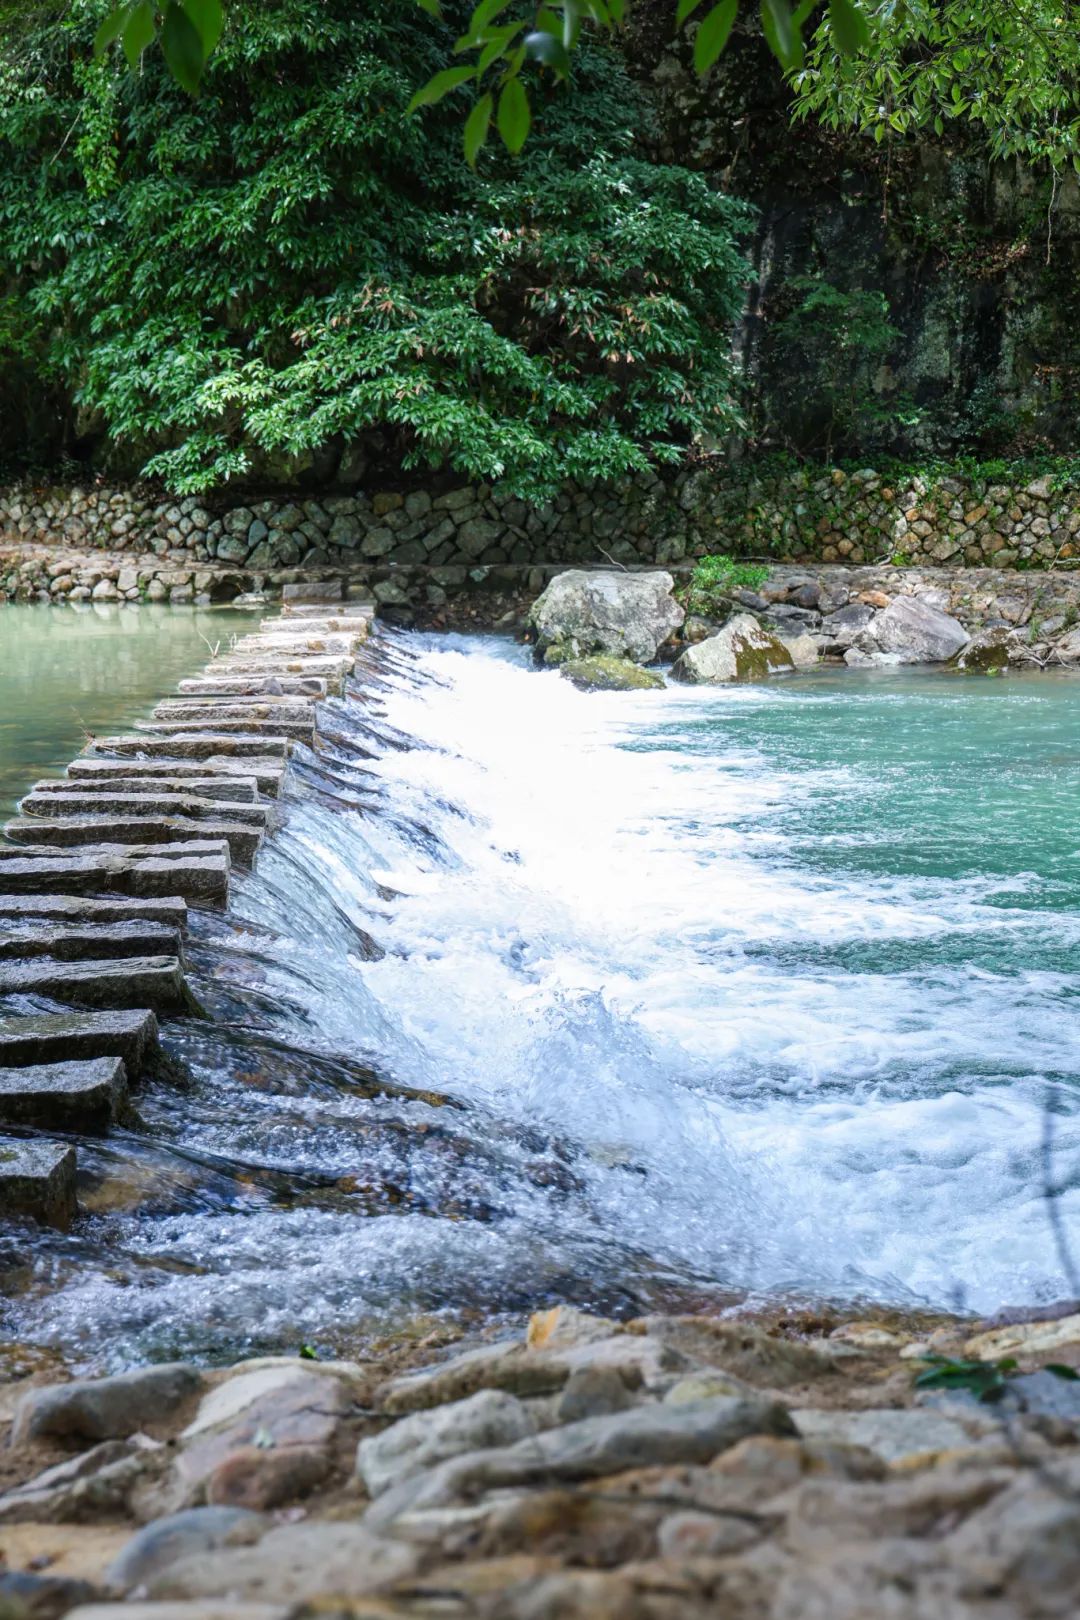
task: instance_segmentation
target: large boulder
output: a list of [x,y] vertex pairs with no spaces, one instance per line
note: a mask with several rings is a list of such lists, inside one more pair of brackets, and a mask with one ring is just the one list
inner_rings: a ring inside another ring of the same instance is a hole
[[606,653],[644,663],[654,658],[659,647],[682,622],[685,614],[672,595],[673,579],[668,572],[627,573],[599,570],[570,570],[555,577],[531,608],[530,623],[536,632],[538,657],[556,643],[567,648],[576,659],[595,653]]
[[879,651],[895,655],[904,663],[942,663],[954,658],[968,642],[969,634],[957,620],[926,602],[914,597],[898,597],[879,613],[857,639],[856,645],[865,652]]
[[996,675],[1023,661],[1025,643],[1023,633],[1010,626],[992,626],[979,631],[970,639],[955,659],[957,669],[972,673]]
[[774,673],[791,671],[796,665],[786,645],[747,613],[734,618],[717,634],[685,650],[672,668],[674,679],[693,684],[716,684],[730,682],[744,682],[763,678]]
[[567,660],[559,666],[559,673],[580,690],[589,692],[604,691],[627,691],[663,689],[665,685],[664,677],[656,671],[647,670],[630,660],[599,654],[588,658]]

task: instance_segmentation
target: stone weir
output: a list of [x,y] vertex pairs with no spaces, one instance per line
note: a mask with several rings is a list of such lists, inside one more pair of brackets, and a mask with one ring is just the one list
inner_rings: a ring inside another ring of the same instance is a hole
[[[165,1063],[158,1041],[158,1019],[199,1010],[185,979],[184,946],[188,907],[221,908],[227,904],[231,866],[251,866],[268,831],[294,745],[315,745],[321,700],[340,691],[373,620],[374,606],[352,602],[346,609],[300,604],[234,643],[129,734],[97,739],[72,761],[65,777],[37,782],[21,802],[19,817],[7,823],[0,849],[0,1216],[27,1216],[65,1228],[76,1212],[76,1153],[67,1133],[97,1134],[126,1119],[129,1092],[144,1073]],[[4,1005],[35,1008],[30,1012],[3,1012]]]

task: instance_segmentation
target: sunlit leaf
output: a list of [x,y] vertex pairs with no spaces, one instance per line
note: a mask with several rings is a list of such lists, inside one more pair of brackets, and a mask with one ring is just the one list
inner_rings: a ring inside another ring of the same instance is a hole
[[182,7],[195,29],[200,39],[204,61],[208,58],[216,46],[222,34],[224,23],[224,16],[221,0],[181,0]]
[[475,167],[480,150],[486,141],[490,125],[493,108],[493,95],[487,92],[475,105],[471,111],[465,125],[463,141],[466,159],[471,167]]
[[865,16],[850,0],[829,0],[829,19],[833,38],[840,52],[846,56],[852,56],[868,43],[869,32]]
[[194,25],[181,5],[175,1],[167,9],[161,32],[162,49],[169,69],[178,83],[192,94],[197,94],[200,85],[205,59],[201,39]]
[[698,74],[703,74],[711,68],[722,52],[727,42],[737,15],[739,0],[720,0],[704,18],[699,28],[694,45],[694,64]]
[[527,91],[517,76],[509,79],[503,87],[499,99],[497,122],[499,134],[508,150],[516,154],[521,150],[528,135],[531,122],[531,112]]
[[122,36],[123,49],[129,65],[133,70],[137,68],[143,52],[154,39],[155,31],[155,16],[154,7],[147,0],[143,1],[129,10]]
[[437,74],[413,96],[407,109],[410,113],[423,106],[435,104],[451,91],[467,81],[475,78],[476,70],[472,67],[456,67],[443,70]]

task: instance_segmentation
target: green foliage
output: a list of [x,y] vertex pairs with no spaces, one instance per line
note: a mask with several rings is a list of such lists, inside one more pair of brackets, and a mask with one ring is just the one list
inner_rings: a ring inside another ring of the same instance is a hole
[[792,310],[772,327],[773,356],[793,379],[808,410],[824,420],[824,455],[831,457],[835,442],[873,436],[874,431],[898,422],[909,426],[916,417],[908,400],[886,400],[874,387],[877,370],[902,336],[891,320],[888,301],[880,289],[845,291],[816,276],[800,276],[789,280],[784,291],[798,299]]
[[709,615],[718,610],[732,593],[738,590],[757,591],[767,580],[769,571],[767,566],[737,561],[729,554],[709,554],[698,560],[690,576],[689,583],[677,593],[688,613]]
[[[991,1404],[1000,1400],[1008,1390],[1008,1376],[1017,1370],[1018,1364],[1015,1358],[1005,1358],[993,1364],[976,1359],[967,1360],[936,1356],[926,1356],[927,1368],[915,1378],[915,1388],[961,1390],[974,1394],[980,1402]],[[1077,1381],[1080,1377],[1075,1368],[1065,1364],[1048,1363],[1041,1369],[1067,1381]]]
[[102,421],[121,454],[180,491],[199,491],[234,476],[293,476],[326,452],[360,441],[407,465],[447,466],[534,497],[550,495],[566,478],[608,477],[678,458],[695,435],[723,433],[735,420],[729,335],[748,273],[737,241],[750,213],[693,173],[644,161],[634,150],[644,108],[612,53],[598,46],[575,53],[573,96],[549,88],[532,101],[544,138],[515,159],[493,148],[471,173],[456,154],[456,112],[442,102],[408,113],[415,84],[440,66],[454,35],[411,6],[372,0],[236,0],[196,101],[179,91],[154,52],[132,76],[116,53],[94,64],[90,45],[108,7],[104,0],[73,0],[40,9],[16,31],[0,20],[0,143],[6,178],[0,201],[0,272],[26,325],[43,335],[42,371],[62,377],[84,414]]
[[1070,161],[1080,169],[1080,29],[1073,9],[1051,0],[1011,0],[1002,4],[981,0],[904,0],[904,4],[879,7],[872,16],[869,48],[838,56],[831,32],[821,23],[811,40],[805,66],[793,74],[797,117],[811,116],[831,128],[853,127],[871,135],[876,142],[932,132],[943,138],[974,124],[985,136],[991,156],[1015,156],[1059,169]]

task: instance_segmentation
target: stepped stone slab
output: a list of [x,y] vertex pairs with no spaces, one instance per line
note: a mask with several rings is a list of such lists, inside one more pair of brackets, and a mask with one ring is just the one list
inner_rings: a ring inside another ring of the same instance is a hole
[[63,1144],[26,1140],[0,1139],[0,1215],[8,1218],[28,1216],[66,1230],[76,1211],[75,1181],[76,1157],[74,1149]]
[[222,840],[228,845],[231,858],[239,864],[250,864],[261,842],[261,828],[223,821],[206,822],[181,816],[120,818],[107,815],[82,819],[49,819],[38,816],[9,822],[4,829],[6,836],[16,844],[68,849],[83,846],[149,845],[168,844],[187,838]]
[[17,1068],[0,1068],[0,1122],[6,1125],[20,1125],[52,1130],[103,1133],[122,1116],[128,1097],[127,1075],[122,1059],[106,1057],[96,1059]]
[[285,634],[320,637],[333,634],[345,634],[366,639],[370,631],[371,615],[343,613],[323,613],[300,617],[291,614],[281,618],[265,620],[259,633],[260,637],[273,637]]
[[176,721],[152,720],[135,722],[140,732],[164,738],[174,737],[187,739],[202,734],[212,734],[219,738],[242,737],[254,739],[265,738],[271,746],[279,741],[284,744],[288,739],[309,741],[313,738],[315,729],[314,721],[266,720],[255,718],[228,720],[209,713],[203,717],[191,716]]
[[264,828],[269,814],[266,806],[250,802],[239,802],[185,794],[178,791],[161,790],[150,780],[133,793],[110,791],[106,785],[95,784],[93,791],[85,792],[72,783],[65,784],[69,791],[41,793],[34,790],[21,801],[19,808],[23,815],[44,818],[98,816],[131,819],[142,816],[163,817],[179,816],[199,820],[212,819]]
[[0,1016],[0,1066],[16,1067],[108,1057],[122,1059],[129,1078],[139,1077],[149,1063],[160,1057],[158,1026],[155,1014],[145,1008],[133,1011],[85,1012],[12,1017]]
[[330,633],[323,635],[287,629],[275,634],[260,634],[243,638],[233,645],[234,654],[241,657],[253,650],[292,656],[307,654],[321,656],[337,655],[352,656],[365,638],[359,635]]
[[164,924],[179,933],[187,930],[187,905],[181,898],[165,898],[154,900],[99,899],[90,897],[56,895],[10,896],[0,895],[0,928],[39,919],[59,925],[146,923]]
[[150,732],[99,739],[95,744],[95,759],[108,754],[121,757],[142,756],[148,759],[157,757],[170,759],[183,758],[207,761],[230,757],[249,760],[263,758],[285,759],[288,751],[288,740],[281,736],[274,737],[251,732],[240,726],[234,734],[213,730],[194,730],[182,727],[157,735]]
[[326,680],[330,692],[340,692],[344,678],[353,667],[353,660],[332,658],[297,658],[265,652],[261,657],[246,656],[223,659],[211,667],[214,674],[230,677],[243,676],[267,677],[288,674],[300,677],[314,677]]
[[84,755],[72,761],[68,768],[68,775],[82,791],[91,783],[106,784],[148,781],[158,786],[174,784],[185,791],[197,791],[203,796],[231,796],[237,784],[243,784],[245,797],[260,792],[270,797],[277,797],[284,772],[282,761],[263,756],[239,759],[219,755],[195,762],[166,758],[151,760],[113,760]]
[[315,724],[316,710],[313,701],[280,695],[243,698],[232,697],[190,698],[174,698],[162,701],[153,712],[161,720],[176,721],[190,717],[223,721],[256,720],[268,721],[287,720],[304,724]]
[[151,1009],[163,1011],[186,1011],[190,1005],[179,960],[171,955],[65,963],[39,959],[14,963],[0,961],[0,995],[36,995],[67,1004],[88,1008]]
[[137,846],[103,846],[84,852],[69,854],[35,846],[0,846],[0,894],[101,894],[137,897],[180,896],[194,904],[224,905],[228,894],[229,858],[225,843],[192,841],[157,847]]
[[281,676],[267,675],[247,677],[209,676],[181,681],[177,690],[186,697],[225,698],[260,697],[274,695],[278,692],[283,696],[323,698],[328,694],[326,680],[315,677]]
[[151,922],[123,922],[110,925],[95,923],[80,925],[23,924],[12,928],[5,928],[4,918],[0,917],[0,962],[47,956],[57,962],[64,962],[159,955],[180,955],[180,936],[178,928]]

